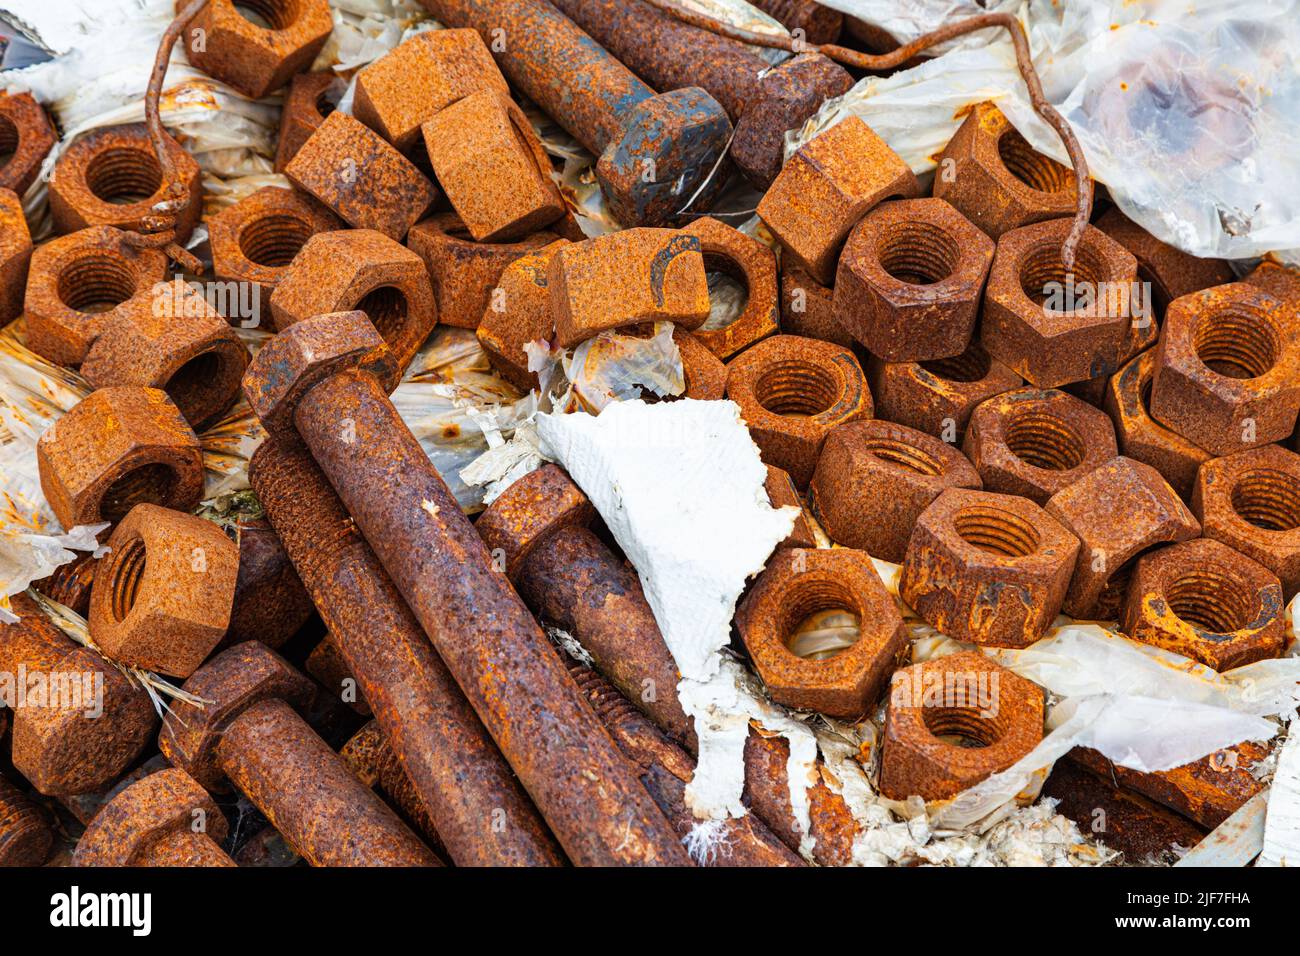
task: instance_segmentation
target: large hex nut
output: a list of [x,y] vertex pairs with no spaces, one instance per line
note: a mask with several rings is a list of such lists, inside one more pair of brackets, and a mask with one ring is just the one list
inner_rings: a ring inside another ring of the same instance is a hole
[[29,93],[0,93],[0,153],[9,156],[0,167],[0,189],[8,189],[22,197],[36,179],[44,159],[57,141],[57,136],[44,110]]
[[1070,220],[1053,220],[1016,229],[1000,237],[989,277],[981,324],[981,341],[990,354],[1040,388],[1051,388],[1114,373],[1128,345],[1132,322],[1130,302],[1137,269],[1136,259],[1121,246],[1091,226],[1085,231],[1073,273],[1067,273],[1061,257],[1061,247],[1072,225]]
[[[152,215],[157,204],[167,199],[173,180],[165,179],[144,122],[92,130],[77,139],[57,160],[49,185],[49,201],[56,231],[63,235],[92,226],[109,225],[132,231]],[[185,242],[201,217],[203,193],[200,168],[191,154],[168,136],[167,145],[176,180],[188,191],[188,204],[177,213],[176,241]]]
[[921,618],[949,637],[975,644],[1022,648],[1037,641],[1051,624],[1062,606],[1080,548],[1076,536],[1027,498],[960,489],[945,490],[919,517],[906,551],[900,584],[900,596]]
[[[736,626],[757,670],[776,702],[837,717],[854,718],[862,716],[878,697],[890,672],[909,647],[901,615],[866,553],[849,549],[819,550],[789,549],[780,551],[754,585],[736,614]],[[860,635],[852,645],[830,656],[799,657],[790,648],[790,642],[807,619],[826,611],[847,611],[856,618]]]
[[118,522],[137,504],[150,503],[189,512],[200,502],[205,482],[201,446],[179,410],[162,390],[132,386],[96,389],[43,433],[36,448],[42,492],[64,529],[103,521]]
[[1192,539],[1202,532],[1198,521],[1153,467],[1127,458],[1117,456],[1056,494],[1045,504],[1045,510],[1079,538],[1081,546],[1063,608],[1065,613],[1076,618],[1096,620],[1117,620],[1126,595],[1136,557],[1157,546]]
[[537,373],[529,370],[529,358],[525,346],[531,342],[549,340],[554,330],[547,274],[549,262],[568,241],[558,240],[511,262],[501,274],[496,289],[477,329],[477,337],[494,369],[524,393],[538,386]]
[[830,343],[779,334],[759,342],[728,364],[726,395],[737,404],[765,463],[787,471],[798,488],[806,488],[812,477],[824,440],[836,425],[873,416],[872,399],[858,361],[850,351]]
[[790,263],[781,271],[780,288],[780,332],[831,342],[850,349],[856,344],[854,338],[838,324],[834,316],[833,289],[822,285],[797,266]]
[[833,284],[838,257],[850,232],[870,209],[888,198],[911,198],[920,194],[919,184],[907,164],[860,119],[852,115],[803,146],[787,163],[759,204],[757,213],[796,263],[822,285]]
[[702,217],[682,230],[699,238],[706,272],[724,274],[739,282],[746,291],[745,304],[740,314],[724,325],[717,325],[711,316],[694,334],[707,348],[724,361],[765,337],[778,331],[779,317],[777,298],[777,267],[775,254],[768,246],[711,217]]
[[299,74],[292,79],[282,109],[274,170],[280,174],[302,146],[319,127],[326,117],[336,108],[346,89],[346,82],[332,71]]
[[353,112],[356,117],[403,152],[418,142],[422,125],[440,111],[467,96],[482,91],[494,91],[508,97],[509,88],[479,33],[472,29],[445,29],[418,33],[395,48],[357,74]]
[[994,104],[988,102],[975,106],[940,156],[933,192],[936,197],[947,200],[994,240],[1007,232],[1037,222],[1069,216],[1075,211],[1078,195],[1072,170],[1035,151]]
[[993,242],[946,202],[934,197],[883,203],[867,214],[850,235],[840,259],[834,293],[835,321],[875,356],[887,362],[908,362],[948,358],[961,354],[969,344],[995,248]]
[[281,331],[294,324],[321,314],[363,311],[391,349],[393,371],[382,381],[391,390],[437,324],[438,314],[424,261],[409,249],[375,231],[359,229],[320,233],[309,239],[282,278],[271,298],[271,315],[277,329]]
[[1138,559],[1121,620],[1123,631],[1135,640],[1170,650],[1221,671],[1278,656],[1285,643],[1285,626],[1281,587],[1277,576],[1263,566],[1214,539],[1202,538],[1169,546]]
[[0,325],[8,323],[22,313],[33,247],[30,233],[18,195],[6,189],[0,187]]
[[[1127,343],[1121,351],[1120,367],[1122,367],[1143,352],[1151,349],[1158,340],[1159,326],[1153,319],[1143,320],[1135,317],[1128,334]],[[1106,390],[1113,376],[1106,373],[1081,382],[1072,383],[1063,387],[1065,391],[1097,407],[1103,407]]]
[[1265,259],[1240,281],[1260,288],[1279,299],[1293,303],[1300,298],[1300,269],[1284,265],[1279,262]]
[[[195,67],[238,90],[254,100],[283,87],[294,75],[310,67],[332,32],[333,23],[327,0],[255,0],[237,3],[233,0],[210,0],[188,24],[185,34],[190,40],[186,46],[188,58]],[[249,18],[241,8],[253,11],[264,21],[264,26]],[[176,0],[177,11],[186,5],[187,0]]]
[[336,111],[326,118],[285,167],[284,174],[297,186],[312,195],[345,221],[356,228],[378,231],[399,242],[439,197],[438,189],[406,158],[377,134],[352,117]]
[[1281,581],[1284,600],[1300,590],[1300,456],[1277,445],[1267,446],[1204,462],[1199,470],[1192,497],[1192,509],[1203,524],[1203,536],[1220,541],[1272,571]]
[[1173,300],[1198,291],[1234,281],[1233,272],[1226,261],[1194,256],[1163,242],[1129,219],[1116,207],[1109,210],[1097,220],[1096,227],[1131,253],[1138,262],[1137,275],[1140,282],[1149,283],[1156,317],[1161,316]]
[[1043,733],[1044,711],[1043,693],[1036,685],[977,653],[959,652],[896,671],[891,682],[881,753],[879,788],[886,797],[903,801],[916,794],[927,801],[948,799],[1018,762],[1040,742]]
[[1259,288],[1243,283],[1233,283],[1175,299],[1168,309],[1158,345],[1149,407],[1153,418],[1214,455],[1227,455],[1286,438],[1295,430],[1300,405],[1300,313]]
[[868,364],[868,376],[877,411],[880,417],[932,435],[952,444],[960,444],[974,409],[984,401],[1024,385],[1020,376],[991,358],[978,342],[973,340],[962,354],[955,357],[918,363],[885,363],[873,357]]
[[917,517],[947,488],[981,489],[982,484],[977,472],[961,452],[937,438],[903,426],[880,420],[850,422],[832,430],[825,441],[809,490],[809,507],[833,542],[869,552],[873,557],[892,562],[902,562]]
[[104,654],[116,662],[185,679],[195,671],[219,643],[229,626],[239,563],[239,549],[217,524],[196,516],[143,503],[135,507],[115,529],[109,541],[111,556],[100,563],[91,600],[90,621],[91,635]]
[[293,190],[269,186],[262,188],[208,219],[214,273],[219,279],[246,284],[256,288],[258,297],[256,315],[243,317],[245,325],[260,326],[261,304],[267,303],[295,257],[310,238],[318,233],[343,229],[343,223],[322,205],[304,194]]
[[680,397],[704,401],[721,400],[725,394],[727,371],[725,364],[699,339],[698,335],[680,328],[674,328],[673,335],[683,365],[684,391]]
[[633,228],[562,247],[548,264],[548,282],[559,347],[570,348],[606,330],[667,320],[689,330],[700,327],[709,317],[710,303],[701,239],[694,235],[673,229]]
[[985,401],[973,411],[961,448],[975,466],[987,490],[1026,497],[1040,504],[1118,454],[1113,425],[1105,413],[1066,393],[1053,390],[1018,389]]
[[1156,355],[1155,350],[1147,350],[1133,359],[1109,380],[1104,400],[1104,408],[1113,421],[1120,450],[1126,456],[1154,467],[1184,500],[1190,499],[1198,468],[1213,455],[1157,422],[1150,414],[1148,408],[1155,369]]

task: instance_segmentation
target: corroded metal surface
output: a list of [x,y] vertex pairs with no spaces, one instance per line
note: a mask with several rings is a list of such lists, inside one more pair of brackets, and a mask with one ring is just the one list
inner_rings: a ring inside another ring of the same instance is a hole
[[31,237],[19,197],[9,190],[0,188],[0,323],[8,323],[22,314],[33,248]]
[[[252,99],[259,99],[285,85],[293,75],[309,68],[333,31],[333,22],[327,0],[259,0],[255,3],[238,4],[233,0],[210,0],[188,24],[186,51],[189,60],[195,67],[235,88]],[[267,22],[264,27],[245,16],[240,7],[255,11]],[[176,10],[184,8],[186,0],[176,0]]]
[[764,244],[711,217],[703,217],[682,230],[699,238],[706,271],[727,274],[743,285],[746,296],[744,307],[734,319],[720,328],[700,328],[695,331],[694,336],[720,359],[725,360],[742,351],[761,339],[778,331],[779,319],[776,258],[773,252]]
[[780,287],[780,329],[783,333],[827,341],[849,348],[853,348],[854,340],[835,320],[833,305],[833,289],[819,283],[806,272],[793,263],[786,263],[781,270]]
[[0,189],[7,189],[22,197],[39,174],[42,162],[57,141],[57,135],[45,111],[29,93],[0,93],[0,128],[5,136],[5,151],[12,154],[0,168]]
[[808,43],[816,45],[834,42],[839,36],[846,16],[838,11],[811,0],[754,0],[753,5],[775,18],[792,32],[798,30],[803,32],[803,39]]
[[1115,206],[1097,219],[1096,227],[1127,250],[1138,262],[1138,280],[1151,283],[1154,308],[1162,316],[1170,302],[1187,294],[1234,281],[1234,275],[1227,261],[1193,256],[1161,241],[1129,219]]
[[868,364],[868,376],[876,410],[880,417],[956,444],[961,442],[974,409],[989,398],[1017,388],[1024,384],[1020,376],[991,358],[977,341],[972,341],[964,353],[956,357],[919,363],[885,363],[873,357]]
[[547,267],[551,259],[568,241],[558,239],[535,251],[527,252],[505,266],[495,287],[490,304],[483,312],[477,330],[477,338],[491,365],[501,376],[524,392],[539,387],[537,374],[529,369],[529,357],[525,348],[528,343],[551,338],[555,329],[548,284]]
[[39,866],[45,862],[53,846],[54,834],[47,815],[39,806],[5,778],[0,776],[0,867]]
[[327,632],[307,657],[303,668],[328,692],[335,695],[360,716],[370,718],[373,713],[364,694],[339,650],[331,634]]
[[764,487],[773,508],[794,507],[799,509],[799,514],[796,518],[789,536],[779,544],[777,548],[816,548],[817,542],[802,501],[788,473],[779,468],[769,465]]
[[282,646],[306,623],[313,613],[313,605],[279,538],[265,518],[236,517],[233,532],[239,548],[239,567],[230,624],[218,649],[256,639],[274,650]]
[[677,346],[682,363],[685,389],[680,397],[701,400],[719,400],[724,397],[727,377],[726,366],[695,334],[674,326],[673,339]]
[[316,130],[340,100],[346,88],[346,82],[330,69],[320,72],[299,74],[292,79],[282,109],[274,170],[281,174],[284,168],[306,141]]

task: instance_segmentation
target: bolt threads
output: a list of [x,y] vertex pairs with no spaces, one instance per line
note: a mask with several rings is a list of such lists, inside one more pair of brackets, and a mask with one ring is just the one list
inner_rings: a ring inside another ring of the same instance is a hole
[[1254,615],[1252,589],[1243,582],[1214,570],[1199,569],[1185,573],[1168,586],[1164,596],[1170,610],[1178,617],[1202,631],[1213,633],[1230,633],[1245,627]]
[[1032,147],[1018,131],[1010,127],[998,138],[997,147],[999,158],[1009,174],[1023,184],[1036,191],[1048,193],[1075,192],[1074,174],[1066,167],[1036,151]]
[[922,718],[927,729],[936,737],[954,737],[959,739],[951,742],[959,746],[972,747],[987,747],[997,742],[1006,732],[1005,718],[1000,715],[985,717],[974,707],[923,707]]
[[1080,466],[1085,461],[1085,445],[1082,436],[1065,420],[1045,413],[1029,412],[1014,417],[1006,427],[1005,442],[1008,449],[1025,464],[1044,470],[1068,471]]
[[1063,314],[1081,311],[1095,310],[1106,306],[1103,283],[1107,277],[1103,261],[1095,247],[1095,235],[1086,232],[1077,250],[1076,266],[1072,272],[1066,269],[1062,256],[1062,243],[1055,235],[1045,237],[1026,252],[1020,266],[1019,277],[1022,291],[1031,302],[1044,307],[1054,288],[1067,296],[1073,290],[1084,310],[1064,309],[1059,311]]
[[941,476],[944,472],[943,466],[926,452],[901,440],[878,437],[868,437],[863,442],[863,447],[877,458],[886,461],[922,475],[931,476]]
[[883,270],[898,281],[914,285],[928,285],[940,282],[952,275],[960,259],[960,251],[956,240],[937,224],[923,221],[914,221],[894,225],[882,238],[877,251],[877,257]]
[[287,267],[312,235],[311,225],[301,217],[284,213],[264,217],[248,222],[239,235],[240,250],[249,261],[261,266],[272,268]]
[[157,158],[144,141],[139,148],[118,146],[106,149],[96,155],[86,167],[85,176],[86,185],[97,198],[106,203],[126,205],[144,201],[157,194],[162,186],[162,173]]
[[989,506],[970,506],[959,511],[953,519],[956,532],[966,542],[982,550],[1012,558],[1032,555],[1039,549],[1040,541],[1038,533],[1028,521],[1013,513]]
[[1292,474],[1274,470],[1261,470],[1244,474],[1232,491],[1231,502],[1234,509],[1240,516],[1254,526],[1271,531],[1286,532],[1300,527],[1300,478]]
[[1270,317],[1266,313],[1253,311],[1240,305],[1200,316],[1193,334],[1193,347],[1202,363],[1209,369],[1217,374],[1236,379],[1252,379],[1267,373],[1276,363],[1280,351],[1279,344],[1280,337]]
[[136,602],[141,582],[147,566],[147,549],[142,539],[135,538],[120,548],[114,558],[110,574],[111,612],[116,623],[121,623],[126,619]]
[[57,296],[69,309],[85,314],[94,314],[109,311],[126,301],[137,293],[139,281],[137,274],[121,256],[103,251],[94,251],[75,259],[60,271],[57,282]]
[[811,417],[825,411],[836,403],[841,389],[838,375],[833,369],[804,360],[791,359],[775,361],[760,374],[754,384],[755,398],[764,409],[775,414],[788,417]]

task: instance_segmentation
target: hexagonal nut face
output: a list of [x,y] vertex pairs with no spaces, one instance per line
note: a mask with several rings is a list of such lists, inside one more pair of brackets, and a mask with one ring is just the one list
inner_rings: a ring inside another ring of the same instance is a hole
[[[908,647],[901,615],[866,554],[848,549],[822,550],[786,549],[778,552],[746,597],[736,615],[737,629],[774,700],[789,706],[844,718],[860,717],[873,705],[892,669]],[[805,625],[829,613],[852,615],[859,634],[847,648],[841,642],[829,654],[825,648],[800,656],[809,645]]]
[[809,488],[809,507],[834,543],[869,552],[873,557],[896,563],[902,561],[917,517],[947,488],[981,489],[981,480],[970,462],[951,445],[916,430],[881,420],[856,421],[836,427],[828,434]]
[[795,521],[789,536],[779,544],[777,548],[793,548],[816,549],[817,539],[810,524],[801,499],[789,475],[781,469],[768,465],[765,483],[765,490],[773,508],[793,507],[799,509],[799,514]]
[[205,834],[214,841],[224,841],[228,831],[227,820],[205,790],[181,770],[172,768],[158,771],[127,787],[101,808],[86,829],[77,845],[73,860],[74,866],[138,866],[141,859],[158,840],[177,832],[190,832],[197,818],[203,820]]
[[155,205],[167,199],[170,188],[176,181],[185,187],[189,200],[177,215],[176,241],[184,243],[201,217],[203,193],[200,168],[192,155],[172,139],[166,140],[175,178],[165,178],[144,123],[98,128],[79,137],[57,160],[49,185],[49,202],[57,233],[66,234],[93,226],[108,225],[127,230],[138,228],[139,223],[154,215]]
[[166,279],[167,261],[162,251],[132,247],[123,231],[107,226],[96,226],[44,243],[32,253],[25,300],[27,346],[50,361],[67,366],[79,366],[101,332],[137,309],[149,310],[158,285]]
[[939,160],[940,169],[951,169],[950,174],[936,177],[934,195],[951,203],[979,228],[995,240],[1008,231],[1030,224],[1073,214],[1078,196],[1072,171],[1034,150],[994,104],[985,102],[975,107],[951,140]]
[[430,162],[439,183],[459,217],[476,241],[502,241],[521,238],[555,222],[568,211],[564,201],[551,176],[551,163],[529,120],[506,93],[493,89],[471,94],[438,112],[421,127]]
[[282,109],[274,168],[277,173],[282,173],[286,165],[331,112],[336,108],[346,89],[346,82],[331,70],[321,72],[300,74],[292,79]]
[[1188,294],[1234,281],[1233,272],[1226,261],[1193,256],[1163,242],[1127,218],[1118,208],[1114,206],[1097,220],[1096,227],[1121,245],[1135,257],[1138,263],[1138,280],[1151,285],[1152,301],[1156,314],[1162,317],[1170,302]]
[[[228,84],[253,99],[259,99],[285,85],[292,77],[310,66],[332,32],[333,24],[327,0],[257,0],[253,3],[236,5],[235,0],[211,0],[190,23],[184,35],[190,39],[185,48],[190,62],[200,70]],[[259,24],[245,15],[240,6],[254,11],[263,22]],[[185,5],[185,0],[176,0],[177,12]]]
[[187,512],[199,503],[205,483],[200,443],[173,402],[160,390],[130,386],[96,389],[43,433],[36,448],[42,491],[63,528],[122,519],[137,504],[148,503]]
[[1023,380],[1011,370],[992,359],[977,341],[973,341],[960,356],[917,363],[886,363],[873,357],[867,366],[870,386],[880,417],[934,436],[951,444],[960,444],[974,409],[984,401],[1024,385]]
[[898,670],[892,677],[881,754],[880,791],[890,798],[902,801],[915,794],[928,801],[949,799],[1018,761],[1041,742],[1045,709],[1040,687],[978,653],[960,652]]
[[193,673],[219,643],[229,625],[239,564],[239,549],[217,525],[203,518],[146,504],[135,507],[114,531],[109,541],[112,556],[100,564],[92,594],[90,624],[96,643],[110,660],[184,679]]
[[495,560],[498,556],[503,560],[506,572],[513,578],[526,558],[552,532],[564,527],[587,526],[596,514],[587,497],[565,472],[556,465],[548,464],[516,481],[480,516],[475,526]]
[[0,167],[0,189],[11,190],[20,197],[25,194],[37,177],[42,163],[58,138],[44,110],[29,93],[0,94],[0,151],[9,157]]
[[1040,504],[1118,454],[1113,425],[1105,413],[1062,391],[1024,388],[1004,393],[979,405],[972,414],[961,448],[980,474],[986,490],[1022,496]]
[[561,248],[548,264],[548,280],[558,345],[568,349],[606,330],[668,320],[689,330],[701,326],[709,316],[710,302],[701,241],[697,236],[676,230],[639,228],[624,230]]
[[824,441],[833,427],[851,421],[873,417],[873,402],[860,366],[851,351],[830,343],[779,334],[765,339],[728,363],[726,396],[736,402],[765,463],[784,469],[799,488],[806,488],[812,477]]
[[746,296],[743,309],[728,322],[725,315],[711,314],[708,320],[694,332],[695,336],[720,359],[725,360],[779,329],[776,257],[766,245],[711,217],[703,217],[682,230],[700,239],[706,273],[727,275],[743,286]]
[[835,321],[874,355],[889,363],[940,359],[960,355],[969,345],[995,244],[944,200],[926,198],[883,203],[867,214],[850,235],[839,262],[834,298]]
[[214,273],[219,279],[246,284],[257,291],[252,315],[243,316],[241,322],[245,327],[262,327],[262,308],[267,306],[276,287],[303,246],[316,234],[343,229],[343,224],[333,213],[307,195],[294,190],[268,186],[260,189],[208,219]]
[[803,146],[788,162],[758,205],[758,214],[796,263],[822,285],[833,285],[838,257],[851,230],[873,206],[889,198],[911,198],[920,194],[919,185],[907,164],[859,118],[850,116]]
[[322,314],[359,311],[364,313],[391,350],[391,371],[381,380],[390,391],[439,321],[427,270],[420,257],[382,234],[367,229],[319,233],[308,240],[281,280],[271,298],[271,315],[277,329],[283,331],[292,325]]
[[1279,655],[1285,643],[1284,610],[1280,582],[1271,571],[1216,540],[1205,538],[1175,544],[1143,556],[1137,563],[1121,620],[1122,629],[1134,640],[1153,645],[1193,659],[1220,672]]
[[281,657],[258,642],[248,642],[225,650],[211,659],[185,682],[182,689],[207,702],[202,708],[179,700],[172,704],[177,719],[168,721],[159,737],[160,749],[173,765],[184,770],[209,792],[224,792],[229,789],[217,760],[216,750],[226,727],[251,706],[263,700],[282,699],[296,707],[304,706],[314,697],[315,685]]
[[685,388],[680,397],[706,401],[719,400],[724,397],[727,377],[726,365],[694,334],[679,328],[673,328],[673,339],[678,348],[682,363]]
[[1136,259],[1121,246],[1091,226],[1084,232],[1074,272],[1068,274],[1061,259],[1061,246],[1073,223],[1069,220],[1052,220],[1007,232],[999,240],[988,282],[981,327],[981,342],[991,355],[1040,388],[1050,388],[1112,374],[1119,366],[1130,340],[1132,292],[1136,278]]
[[529,358],[525,346],[531,342],[548,340],[555,329],[551,312],[547,270],[551,259],[568,240],[558,240],[538,250],[525,254],[505,267],[477,330],[477,337],[494,369],[524,393],[538,386],[537,374],[528,368]]
[[1294,301],[1300,298],[1300,270],[1275,261],[1266,259],[1241,280],[1246,283],[1255,286],[1284,301]]
[[32,244],[30,232],[23,212],[21,202],[15,193],[0,187],[0,323],[8,323],[22,313],[32,254]]
[[833,290],[816,282],[810,275],[795,265],[790,264],[781,271],[780,286],[780,330],[785,333],[832,342],[847,348],[854,348],[855,340],[835,321],[833,305]]
[[1191,508],[1202,521],[1205,537],[1217,540],[1259,563],[1279,577],[1285,600],[1300,590],[1300,456],[1277,445],[1268,446],[1205,462],[1201,467],[1194,488]]
[[1135,558],[1156,546],[1192,539],[1201,535],[1200,523],[1153,467],[1127,458],[1117,456],[1051,497],[1044,509],[1079,538],[1081,545],[1063,610],[1075,619],[1116,620],[1123,605]]
[[1300,314],[1259,288],[1243,283],[1233,283],[1176,299],[1168,309],[1157,350],[1150,402],[1151,416],[1190,441],[1218,456],[1227,455],[1284,439],[1294,431],[1300,406]]
[[956,640],[990,646],[1023,647],[1036,642],[1051,624],[1061,608],[1077,559],[1079,539],[1034,503],[1022,497],[951,488],[940,495],[918,518],[903,563],[899,595],[928,623]]

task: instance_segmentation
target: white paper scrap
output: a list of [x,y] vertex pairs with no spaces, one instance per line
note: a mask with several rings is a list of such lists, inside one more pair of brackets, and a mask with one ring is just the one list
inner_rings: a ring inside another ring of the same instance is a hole
[[1300,736],[1293,731],[1283,746],[1269,793],[1264,829],[1263,847],[1256,866],[1300,866]]

